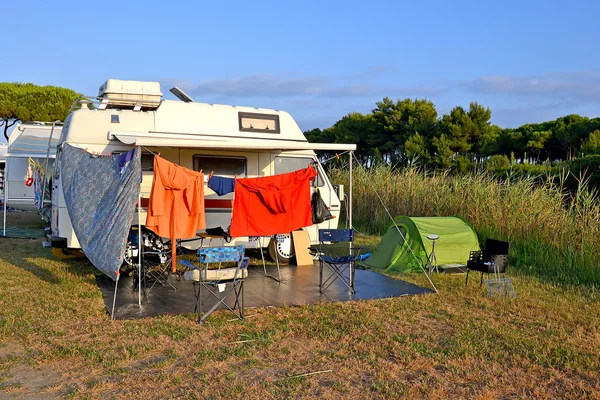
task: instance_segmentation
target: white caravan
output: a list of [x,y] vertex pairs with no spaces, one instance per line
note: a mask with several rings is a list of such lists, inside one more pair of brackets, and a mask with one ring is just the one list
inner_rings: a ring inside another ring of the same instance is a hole
[[[195,102],[177,88],[170,90],[181,100],[162,100],[159,82],[122,81],[110,79],[99,88],[99,97],[92,99],[88,97],[80,101],[65,121],[58,147],[57,161],[60,157],[62,144],[67,143],[89,151],[107,154],[129,151],[133,145],[142,146],[142,163],[141,206],[139,218],[143,226],[146,219],[145,199],[149,198],[153,176],[153,153],[160,153],[161,157],[187,168],[224,177],[253,177],[268,176],[294,171],[306,167],[317,159],[313,150],[354,151],[357,145],[308,143],[299,126],[287,112],[277,110],[210,104]],[[58,167],[54,175],[52,191],[52,211],[50,241],[55,249],[76,249],[80,247],[67,212]],[[320,165],[317,165],[318,179],[312,186],[318,185],[322,196],[335,218],[319,225],[306,228],[312,244],[318,242],[317,229],[322,228],[336,228],[339,220],[343,187],[332,185]],[[205,185],[206,227],[226,230],[230,226],[234,193],[219,197]],[[272,257],[276,255],[285,263],[295,254],[289,232],[285,241],[263,239],[260,245],[268,248]],[[231,242],[253,247],[246,238],[234,238]],[[132,223],[138,224],[137,214]],[[190,247],[201,245],[199,241]],[[221,245],[214,241],[209,245]]]
[[61,126],[52,123],[34,122],[16,124],[9,137],[4,174],[5,181],[3,198],[7,206],[27,211],[35,211],[39,210],[34,201],[34,187],[26,185],[28,169],[30,159],[42,166],[45,164],[46,170],[53,171],[57,143],[61,133]]

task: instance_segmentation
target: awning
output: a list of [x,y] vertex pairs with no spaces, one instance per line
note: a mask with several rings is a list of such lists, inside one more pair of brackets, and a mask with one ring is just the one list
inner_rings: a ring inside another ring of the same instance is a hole
[[[58,125],[53,131],[51,126],[40,126],[36,125],[22,124],[12,131],[9,140],[6,157],[45,157],[48,153],[49,138],[50,140],[50,157],[54,158],[56,152],[56,148],[61,133],[62,127]],[[49,137],[52,132],[52,138]]]
[[[34,152],[27,153],[23,152],[16,152],[14,153],[6,153],[5,157],[7,158],[5,159],[12,158],[46,158],[46,153]],[[51,148],[51,153],[47,156],[51,159],[55,159],[56,157],[56,148]]]
[[237,138],[233,137],[226,140],[222,137],[216,137],[182,134],[177,134],[153,132],[137,132],[109,131],[109,139],[116,139],[125,144],[152,147],[176,147],[191,148],[214,149],[235,149],[270,150],[314,150],[337,151],[352,151],[357,149],[356,144],[318,143],[313,143],[297,141],[289,141],[273,139],[270,140],[262,138]]

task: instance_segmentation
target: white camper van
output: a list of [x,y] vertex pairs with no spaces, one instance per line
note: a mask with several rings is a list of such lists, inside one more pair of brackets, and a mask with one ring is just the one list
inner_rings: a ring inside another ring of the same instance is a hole
[[[62,144],[67,143],[90,151],[107,154],[128,151],[135,145],[142,146],[142,162],[143,178],[141,186],[142,205],[139,217],[143,226],[146,219],[145,198],[149,198],[153,176],[153,153],[160,153],[161,157],[187,168],[226,177],[261,177],[290,172],[306,167],[317,159],[313,150],[354,151],[357,145],[308,143],[300,128],[287,112],[277,110],[210,104],[196,102],[174,87],[171,91],[182,100],[161,100],[162,95],[159,82],[122,81],[110,79],[100,87],[98,97],[93,99],[88,97],[80,101],[65,121],[58,146],[57,163],[60,158]],[[67,212],[58,168],[54,172],[50,242],[54,248],[76,249],[80,247]],[[317,164],[318,180],[312,185],[319,188],[322,196],[335,218],[307,229],[311,243],[317,243],[317,228],[336,228],[339,220],[343,187],[336,192],[321,167]],[[229,228],[232,214],[233,193],[220,197],[205,185],[206,228]],[[269,253],[285,263],[294,255],[290,232],[282,242],[264,238],[259,245],[269,248]],[[238,243],[250,246],[247,238],[234,238],[230,244]],[[137,214],[133,223],[139,223]]]
[[38,211],[35,201],[34,189],[33,185],[26,185],[28,169],[30,159],[49,171],[53,170],[57,143],[61,133],[61,126],[53,123],[35,122],[17,124],[10,134],[7,149],[4,176],[5,181],[3,197],[7,206],[27,211]]

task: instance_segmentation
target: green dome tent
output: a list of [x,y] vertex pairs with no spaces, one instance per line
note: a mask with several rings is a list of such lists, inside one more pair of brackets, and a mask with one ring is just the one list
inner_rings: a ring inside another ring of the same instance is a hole
[[[424,268],[432,248],[432,242],[426,237],[431,234],[440,235],[436,242],[435,252],[438,266],[450,264],[466,264],[470,251],[480,250],[478,238],[472,227],[465,221],[457,217],[415,217],[399,216],[394,219],[395,224],[390,224],[378,247],[369,258],[359,264],[371,268],[383,269],[387,272],[421,272],[420,263]],[[406,240],[405,242],[399,232],[398,228]]]

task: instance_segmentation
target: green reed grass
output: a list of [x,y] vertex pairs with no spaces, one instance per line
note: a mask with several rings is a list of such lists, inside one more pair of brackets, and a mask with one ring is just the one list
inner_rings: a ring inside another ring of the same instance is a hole
[[[379,166],[369,170],[359,167],[354,171],[354,201],[353,210],[354,224],[359,230],[373,234],[382,234],[386,226],[391,222],[381,203],[383,202],[393,216],[401,215],[416,216],[460,216],[472,224],[482,242],[487,237],[507,240],[511,243],[510,264],[521,271],[559,282],[596,286],[600,285],[600,200],[596,192],[588,189],[586,181],[581,178],[578,190],[574,193],[569,192],[562,186],[565,178],[545,181],[540,184],[534,177],[510,176],[506,179],[498,179],[484,172],[480,172],[467,175],[452,175],[446,172],[425,172],[416,168],[394,169],[388,166]],[[331,181],[348,184],[348,171],[343,169],[335,169],[330,172]]]

